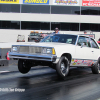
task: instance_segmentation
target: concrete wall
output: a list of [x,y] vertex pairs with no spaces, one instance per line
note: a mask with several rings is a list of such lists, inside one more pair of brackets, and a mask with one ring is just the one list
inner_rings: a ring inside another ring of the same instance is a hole
[[96,16],[94,15],[95,16],[91,15],[93,16],[89,15],[67,15],[61,14],[63,15],[57,14],[50,14],[52,15],[48,14],[37,14],[23,13],[19,14],[21,13],[0,13],[0,20],[13,21],[40,21],[44,22],[42,21],[47,22],[75,22],[80,23],[78,22],[83,23],[100,23],[100,16]]
[[[31,31],[34,31],[32,30],[6,30],[8,29],[4,30],[6,29],[1,29],[0,32],[0,42],[16,42],[17,40],[17,38],[18,34],[26,36],[25,37],[25,42],[29,41],[28,40],[28,35],[29,35]],[[60,33],[64,34],[62,33],[69,34],[83,34],[83,32],[79,32],[78,30],[78,32],[74,31],[76,32],[72,31],[74,32],[70,31],[60,31]],[[99,37],[100,39],[100,32],[94,32],[96,41],[98,40]],[[49,33],[54,31],[38,31],[40,32],[44,32],[44,33],[48,32]],[[37,31],[39,30],[34,30]]]

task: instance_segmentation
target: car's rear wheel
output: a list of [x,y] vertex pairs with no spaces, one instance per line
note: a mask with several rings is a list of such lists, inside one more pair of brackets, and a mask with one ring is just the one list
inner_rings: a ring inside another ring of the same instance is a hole
[[61,78],[64,78],[68,75],[69,71],[69,65],[70,67],[69,60],[64,56],[62,56],[56,66],[56,70],[58,74]]
[[29,64],[26,60],[23,60],[19,59],[18,62],[18,68],[20,72],[24,74],[29,72],[31,68]]
[[99,62],[95,62],[97,63],[93,64],[91,70],[92,68],[92,73],[95,74],[99,74],[100,69],[100,65]]

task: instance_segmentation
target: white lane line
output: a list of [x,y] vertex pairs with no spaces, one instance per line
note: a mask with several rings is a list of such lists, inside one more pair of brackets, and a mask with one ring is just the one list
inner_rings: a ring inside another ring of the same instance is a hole
[[0,71],[0,73],[4,73],[9,72],[11,71]]

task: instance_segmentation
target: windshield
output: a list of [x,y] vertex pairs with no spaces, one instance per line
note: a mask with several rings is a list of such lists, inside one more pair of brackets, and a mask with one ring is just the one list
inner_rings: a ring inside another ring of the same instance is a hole
[[53,35],[49,35],[44,38],[41,42],[57,42],[62,43],[75,44],[76,42],[76,40],[77,36],[75,35],[61,34],[57,34]]

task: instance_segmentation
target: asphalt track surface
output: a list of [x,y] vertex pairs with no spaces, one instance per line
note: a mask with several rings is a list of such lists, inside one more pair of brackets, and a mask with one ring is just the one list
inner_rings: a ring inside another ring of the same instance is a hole
[[17,66],[17,61],[12,61],[11,63],[10,61],[8,68],[7,66],[3,67],[2,65],[0,68],[0,100],[100,100],[100,74],[92,74],[92,72],[90,68],[70,68],[70,72],[69,76],[67,76],[65,80],[60,79],[57,75],[55,70],[48,67],[41,66],[33,67],[30,71],[30,72],[26,74],[22,74],[18,71]]

